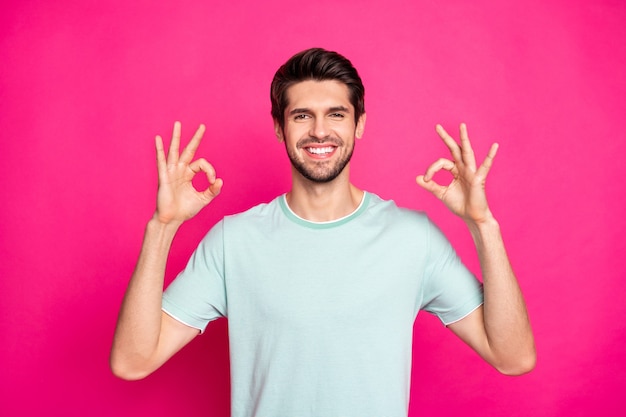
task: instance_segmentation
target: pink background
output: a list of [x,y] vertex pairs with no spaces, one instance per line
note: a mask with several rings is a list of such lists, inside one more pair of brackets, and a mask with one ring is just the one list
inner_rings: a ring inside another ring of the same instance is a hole
[[510,255],[526,296],[537,340],[538,364],[534,373],[516,379],[499,375],[426,313],[416,321],[411,416],[617,416],[626,408],[625,242],[626,209],[624,117],[626,108],[626,4],[622,1],[400,1],[208,2],[36,1],[5,1],[0,18],[0,189],[2,193],[0,227],[0,415],[117,416],[227,416],[229,405],[227,323],[221,320],[148,379],[131,383],[115,379],[108,370],[108,353],[120,301],[137,257],[145,224],[153,211],[156,187],[153,135],[169,136],[173,120],[181,120],[186,139],[200,122],[207,123],[207,134],[199,152],[214,164],[225,182],[222,196],[178,233],[166,278],[174,277],[208,228],[221,217],[270,199],[289,188],[289,171],[283,148],[273,136],[268,87],[275,69],[295,52],[314,45],[337,50],[353,60],[365,81],[368,121],[364,139],[358,143],[352,166],[354,183],[402,205],[427,211],[442,227],[472,270],[479,270],[470,238],[462,223],[414,183],[414,177],[447,151],[432,129],[437,122],[456,133],[459,122],[465,121],[481,158],[496,139],[502,145],[487,187],[492,206],[502,225]]

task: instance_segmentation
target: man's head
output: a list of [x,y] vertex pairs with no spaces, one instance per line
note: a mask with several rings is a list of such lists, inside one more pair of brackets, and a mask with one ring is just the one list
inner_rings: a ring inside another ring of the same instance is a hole
[[272,81],[270,95],[272,106],[271,112],[273,119],[284,129],[285,118],[284,111],[288,105],[287,92],[288,88],[297,83],[308,80],[319,81],[333,80],[345,84],[348,88],[351,103],[354,108],[355,124],[365,112],[364,101],[364,87],[356,69],[352,65],[350,61],[338,53],[318,48],[313,48],[301,52],[295,55],[279,68]]

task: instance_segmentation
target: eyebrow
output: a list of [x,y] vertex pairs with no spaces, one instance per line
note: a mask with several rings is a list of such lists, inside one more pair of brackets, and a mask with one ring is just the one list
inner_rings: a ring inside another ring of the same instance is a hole
[[336,107],[331,107],[329,110],[329,112],[349,112],[349,109],[343,106],[334,106]]
[[[312,111],[308,108],[295,108],[295,109],[290,110],[289,115],[301,114],[304,113],[309,113]],[[341,106],[334,106],[329,108],[327,112],[349,112],[349,108],[339,105]]]

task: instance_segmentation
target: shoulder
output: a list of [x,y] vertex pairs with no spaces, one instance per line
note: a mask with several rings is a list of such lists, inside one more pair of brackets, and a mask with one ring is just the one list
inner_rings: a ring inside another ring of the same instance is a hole
[[394,200],[386,200],[373,193],[367,193],[370,195],[370,199],[367,212],[370,216],[375,217],[380,221],[385,221],[407,225],[417,225],[423,227],[427,227],[430,222],[429,218],[424,212],[409,208],[398,206]]
[[261,203],[246,210],[235,214],[227,215],[224,217],[223,221],[229,223],[252,221],[271,215],[279,208],[279,199],[282,198],[282,195],[275,198],[271,201],[266,203]]
[[235,214],[226,215],[209,229],[203,240],[204,241],[209,241],[222,240],[226,230],[232,232],[240,229],[243,230],[256,224],[262,224],[264,219],[271,215],[275,211],[278,206],[278,200],[280,196],[268,203],[261,203],[246,210]]
[[260,232],[269,232],[268,228],[274,228],[281,220],[281,210],[279,201],[283,196],[278,196],[269,202],[259,204],[249,209],[239,213],[225,216],[221,222],[224,233],[231,235],[234,233],[240,233],[243,235],[248,235],[252,233],[256,230]]

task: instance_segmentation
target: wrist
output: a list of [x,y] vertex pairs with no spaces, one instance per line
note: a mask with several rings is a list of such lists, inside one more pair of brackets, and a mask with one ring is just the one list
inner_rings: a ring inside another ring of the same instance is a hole
[[156,211],[148,222],[147,227],[155,231],[159,231],[166,232],[170,231],[175,233],[182,224],[182,221],[174,220],[170,220],[168,221],[161,219]]
[[501,235],[500,226],[497,220],[491,215],[479,221],[467,221],[466,223],[475,243],[477,244],[492,240],[491,238]]

